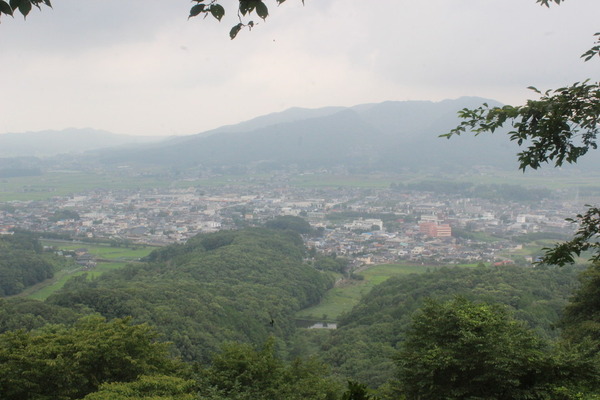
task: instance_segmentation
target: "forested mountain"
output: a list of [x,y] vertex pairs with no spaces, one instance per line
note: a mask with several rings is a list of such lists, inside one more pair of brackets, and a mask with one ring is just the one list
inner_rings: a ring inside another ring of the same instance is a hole
[[303,263],[304,248],[300,236],[293,232],[255,228],[238,231],[229,231],[197,236],[184,245],[173,245],[152,252],[146,264],[129,266],[91,281],[81,278],[72,280],[59,292],[46,300],[49,304],[72,309],[80,313],[98,313],[108,318],[132,317],[136,323],[145,322],[157,327],[166,340],[174,342],[178,354],[186,360],[207,362],[223,341],[232,340],[258,344],[264,342],[270,334],[288,340],[295,332],[294,313],[300,309],[316,303],[333,283],[331,277]]
[[[91,281],[84,276],[74,278],[45,302],[17,299],[0,301],[0,392],[3,398],[41,400],[51,398],[100,400],[113,399],[247,400],[370,399],[364,383],[376,388],[383,399],[400,399],[403,393],[420,393],[422,385],[444,393],[443,382],[458,400],[463,389],[475,394],[488,384],[474,385],[472,378],[458,374],[456,380],[436,380],[435,387],[426,382],[433,370],[464,371],[506,386],[507,392],[498,398],[549,399],[575,399],[583,393],[594,393],[598,381],[597,346],[593,300],[597,269],[590,269],[583,288],[567,309],[569,337],[560,336],[559,322],[568,299],[578,287],[576,278],[582,267],[513,267],[443,268],[417,275],[394,277],[375,287],[352,311],[341,318],[336,331],[304,331],[294,325],[294,313],[319,301],[334,279],[305,262],[306,253],[301,237],[290,229],[303,230],[307,227],[282,218],[270,224],[276,229],[256,228],[199,235],[184,244],[168,246],[152,252],[143,263],[107,273]],[[447,365],[427,364],[427,353],[448,346]],[[291,360],[290,355],[306,356],[311,352],[315,357]],[[506,366],[502,354],[513,354]],[[342,385],[350,380],[346,393]]]
[[[478,165],[514,169],[513,156],[520,148],[506,136],[507,129],[500,129],[494,134],[466,135],[450,140],[438,137],[460,124],[457,112],[462,109],[476,107],[485,102],[492,106],[500,104],[492,100],[473,97],[465,97],[457,99],[437,102],[425,101],[391,101],[347,107],[326,107],[315,109],[294,108],[192,135],[166,138],[126,136],[90,129],[73,129],[0,135],[0,157],[26,156],[30,158],[7,162],[7,171],[0,170],[0,175],[13,176],[41,174],[43,169],[67,165],[71,168],[97,166],[113,168],[119,166],[173,168],[184,170],[188,168],[227,169],[238,172],[261,172],[275,170],[297,170],[326,168],[343,168],[350,172],[443,170],[462,172]],[[597,160],[588,158],[581,163],[582,168],[596,168],[598,164]],[[48,156],[63,155],[53,158]]]
[[347,108],[335,107],[313,110],[292,109],[284,112],[266,116],[234,126],[225,127],[196,135],[176,138],[160,144],[134,151],[115,151],[99,154],[97,159],[106,164],[125,163],[162,165],[184,167],[208,167],[231,166],[262,169],[287,168],[293,166],[303,168],[324,168],[342,166],[357,171],[382,170],[396,170],[432,167],[452,168],[464,166],[483,165],[506,166],[517,148],[502,135],[488,135],[477,139],[466,137],[450,141],[438,137],[458,124],[457,111],[465,107],[475,106],[486,100],[478,98],[461,98],[439,102],[414,101],[367,104]]
[[17,234],[0,236],[0,297],[17,294],[28,287],[52,277],[54,273],[54,267],[47,259],[42,256],[42,248],[37,238],[27,234],[21,233],[15,233]]
[[[449,141],[438,136],[449,132],[460,123],[456,113],[463,108],[475,107],[484,102],[495,106],[498,102],[474,97],[464,97],[459,99],[436,102],[424,101],[391,101],[347,107],[327,107],[315,109],[292,108],[286,111],[265,115],[234,125],[230,125],[193,135],[159,139],[155,138],[118,135],[90,129],[11,134],[0,135],[0,157],[30,156],[33,160],[12,166],[10,173],[41,173],[39,169],[68,163],[73,169],[82,165],[112,167],[126,165],[131,167],[204,168],[212,169],[231,168],[236,171],[258,172],[282,169],[344,168],[350,172],[391,171],[442,169],[446,171],[462,171],[478,166],[489,166],[514,169],[511,159],[519,147],[507,138],[503,131],[479,136],[467,135]],[[70,158],[47,158],[42,161],[32,156],[43,157],[68,153]],[[582,166],[589,167],[598,163],[588,159]]]
[[577,285],[577,276],[581,269],[576,267],[554,268],[528,268],[505,266],[503,267],[482,267],[473,269],[443,268],[422,274],[392,278],[372,289],[352,311],[342,317],[338,324],[338,328],[323,345],[325,360],[340,374],[369,384],[374,387],[380,386],[395,375],[394,361],[399,344],[403,341],[415,311],[422,307],[426,299],[450,300],[459,295],[471,300],[504,305],[514,317],[524,322],[541,337],[553,340],[558,334],[557,324],[568,299]]

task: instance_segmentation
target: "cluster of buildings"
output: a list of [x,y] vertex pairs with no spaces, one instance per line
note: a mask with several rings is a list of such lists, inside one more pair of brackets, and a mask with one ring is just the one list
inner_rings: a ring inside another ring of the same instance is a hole
[[[280,215],[295,215],[307,219],[315,229],[315,234],[306,237],[306,244],[320,252],[345,256],[355,263],[384,263],[404,260],[446,263],[469,262],[506,262],[510,250],[518,248],[518,243],[512,240],[516,236],[535,232],[572,233],[574,227],[564,220],[580,211],[582,206],[552,198],[533,203],[502,202],[429,192],[350,188],[302,188],[278,182],[273,184],[253,184],[161,189],[97,190],[66,197],[56,197],[43,201],[17,201],[0,204],[0,233],[8,233],[15,228],[90,239],[98,238],[156,246],[182,242],[199,233],[256,225]],[[495,240],[476,240],[482,236],[494,237]]]

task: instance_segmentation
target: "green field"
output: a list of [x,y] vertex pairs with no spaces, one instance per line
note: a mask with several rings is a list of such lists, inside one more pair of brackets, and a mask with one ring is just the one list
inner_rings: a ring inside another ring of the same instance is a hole
[[340,187],[363,188],[385,188],[389,187],[391,183],[397,180],[386,175],[385,177],[378,176],[354,175],[343,176],[345,175],[328,175],[306,174],[290,177],[290,185],[298,187]]
[[97,189],[117,190],[122,189],[134,190],[139,189],[164,188],[182,188],[204,186],[242,185],[248,178],[232,177],[220,177],[205,179],[187,179],[175,180],[171,177],[165,176],[120,176],[113,174],[100,174],[75,171],[56,171],[47,172],[40,176],[5,178],[0,179],[0,202],[18,200],[43,200],[58,196],[66,196],[86,192]]
[[100,188],[107,189],[122,189],[164,187],[169,185],[169,181],[165,179],[159,179],[155,177],[130,177],[78,172],[56,171],[58,172],[47,172],[40,176],[6,178],[0,179],[0,201],[23,200],[42,200],[57,196],[64,196]]
[[142,246],[130,248],[128,247],[112,247],[108,245],[85,243],[82,242],[74,243],[60,241],[42,240],[42,244],[45,246],[53,246],[58,249],[67,251],[85,248],[88,253],[98,258],[114,261],[125,261],[127,262],[139,260],[149,254],[156,247],[146,246]]
[[93,269],[85,270],[80,267],[75,267],[63,270],[57,272],[53,278],[43,282],[28,289],[19,295],[33,299],[44,300],[56,291],[63,287],[66,282],[73,277],[86,274],[89,280],[109,271],[120,268],[130,263],[135,262],[149,254],[155,247],[142,247],[133,249],[122,247],[111,247],[106,245],[83,243],[67,243],[59,241],[42,240],[44,246],[52,246],[65,251],[86,248],[89,254],[101,259]]
[[[296,318],[300,320],[309,320],[335,322],[339,317],[343,313],[349,312],[358,302],[362,296],[366,295],[373,287],[383,282],[391,277],[425,272],[436,267],[424,265],[398,264],[384,264],[371,267],[359,273],[365,279],[361,280],[355,280],[343,281],[327,292],[321,302],[315,306],[301,310],[296,314]],[[475,264],[461,265],[455,267],[475,267],[476,263]]]
[[[63,196],[81,193],[100,188],[105,189],[132,189],[201,187],[244,186],[267,182],[273,177],[268,174],[238,175],[225,175],[206,178],[191,178],[175,179],[171,176],[160,174],[135,176],[75,171],[49,171],[40,176],[5,178],[0,179],[0,201],[25,200],[42,200],[57,196]],[[524,174],[516,171],[510,172],[495,171],[487,173],[474,173],[448,176],[424,173],[356,175],[316,174],[300,174],[289,177],[289,184],[298,187],[330,187],[387,188],[392,183],[406,183],[440,179],[465,182],[492,184],[514,184],[528,186],[537,186],[555,189],[576,188],[591,189],[600,194],[599,175],[588,172],[583,174],[572,171],[551,171],[553,173],[530,171]]]
[[475,184],[504,184],[534,187],[543,187],[549,189],[568,189],[579,188],[583,189],[590,188],[600,190],[600,174],[594,171],[580,171],[571,169],[565,170],[540,170],[536,171],[528,169],[525,173],[515,170],[514,172],[498,171],[482,174],[472,174],[462,177],[446,177],[449,179],[459,181],[471,182]]

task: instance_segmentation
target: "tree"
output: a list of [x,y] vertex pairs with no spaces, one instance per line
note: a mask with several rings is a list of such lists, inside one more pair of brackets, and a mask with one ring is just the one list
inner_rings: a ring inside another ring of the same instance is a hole
[[[229,33],[231,39],[235,38],[242,28],[247,27],[251,30],[255,24],[252,20],[244,23],[242,20],[243,17],[249,17],[252,12],[255,12],[257,16],[264,20],[266,19],[269,14],[267,5],[261,0],[239,0],[239,4],[237,12],[238,15],[239,23],[233,26]],[[189,18],[203,14],[205,17],[209,14],[220,21],[225,13],[225,8],[216,1],[218,0],[209,0],[206,5],[204,0],[191,0],[197,4],[191,8]],[[287,0],[275,0],[278,6]]]
[[346,392],[342,396],[341,400],[375,400],[375,398],[369,394],[368,390],[367,385],[353,381],[348,381],[348,388]]
[[41,5],[45,5],[52,8],[50,0],[10,0],[8,3],[4,0],[0,0],[0,18],[2,14],[4,14],[13,16],[14,12],[19,11],[25,18],[29,13],[34,5],[36,7],[41,10]]
[[[591,150],[598,149],[597,138],[600,127],[600,83],[587,80],[553,90],[548,90],[543,93],[534,87],[529,88],[541,96],[538,100],[529,100],[522,106],[491,107],[484,103],[481,107],[474,109],[462,109],[458,114],[462,121],[458,127],[441,136],[449,138],[469,131],[477,135],[486,132],[492,133],[508,124],[513,128],[508,133],[510,140],[526,148],[518,154],[519,168],[524,171],[528,168],[537,169],[547,162],[558,168],[565,163],[575,163]],[[589,206],[588,212],[570,221],[579,223],[581,227],[573,239],[547,250],[542,263],[562,265],[574,262],[574,255],[580,255],[583,250],[594,250],[593,262],[600,261],[600,244],[597,237],[600,232],[600,209]],[[580,56],[587,62],[600,54],[600,32],[597,32],[595,45]],[[559,4],[565,0],[536,0],[539,4],[549,7],[552,2]]]
[[320,400],[335,399],[340,389],[335,381],[327,377],[327,370],[324,365],[314,359],[304,360],[298,359],[287,365],[275,355],[275,341],[271,336],[260,350],[248,344],[234,343],[228,343],[224,345],[222,351],[213,358],[211,367],[201,372],[201,385],[200,394],[202,398],[219,400],[223,399],[234,400]]
[[177,377],[162,375],[144,375],[132,382],[123,383],[121,382],[103,384],[98,391],[87,395],[83,400],[141,400],[145,399],[162,400],[197,400],[197,385],[195,381],[182,379]]
[[[229,34],[231,39],[235,38],[242,28],[246,27],[251,29],[257,24],[252,20],[243,23],[243,18],[248,17],[254,12],[260,18],[264,20],[268,17],[269,13],[267,5],[261,0],[239,0],[237,11],[239,22],[231,28]],[[13,16],[16,11],[20,12],[26,18],[34,6],[41,10],[41,5],[52,7],[50,0],[8,0],[0,0],[0,18],[2,14]],[[209,14],[220,22],[225,14],[226,10],[218,0],[191,0],[196,4],[191,7],[188,19],[194,17],[202,15],[206,18]],[[287,0],[275,0],[278,6]]]
[[177,364],[168,357],[167,345],[155,342],[156,333],[146,325],[132,325],[128,319],[122,319],[106,322],[102,317],[90,316],[80,320],[71,328],[60,325],[48,325],[36,332],[13,331],[0,335],[0,392],[5,400],[29,400],[54,399],[63,400],[80,398],[97,390],[99,385],[109,382],[128,382],[136,380],[139,375],[169,373],[177,370]]
[[576,290],[565,309],[562,321],[562,326],[564,330],[564,334],[567,338],[576,342],[580,342],[586,339],[590,339],[596,343],[597,350],[600,350],[600,264],[594,263],[580,276],[581,284],[580,288]]
[[415,316],[397,359],[401,389],[409,399],[542,399],[549,388],[549,383],[554,381],[553,366],[550,357],[546,355],[547,345],[519,323],[511,318],[504,309],[496,305],[476,304],[460,297],[444,303],[429,300]]
[[273,219],[266,222],[264,226],[271,229],[286,230],[291,230],[299,234],[308,234],[312,232],[312,227],[304,218],[288,215],[284,216],[278,216]]

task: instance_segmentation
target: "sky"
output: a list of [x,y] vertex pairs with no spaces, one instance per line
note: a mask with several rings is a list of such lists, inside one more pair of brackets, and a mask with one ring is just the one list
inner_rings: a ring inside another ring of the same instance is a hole
[[547,90],[598,76],[599,61],[583,62],[579,56],[594,44],[593,34],[599,30],[600,0],[568,0],[560,6],[543,7],[530,0],[304,0],[288,0],[278,7],[275,0],[264,0],[271,14],[265,22],[253,15],[256,25],[252,31],[243,30],[234,41],[229,39],[229,29],[238,22],[234,0],[219,0],[226,9],[224,20],[187,18],[192,4],[186,0],[53,0],[53,8],[33,9],[27,18],[1,16],[0,26],[0,133],[81,128],[93,128],[121,134],[158,136],[189,135],[294,107],[348,106],[385,101],[426,100],[437,101],[465,96],[477,96],[517,105],[534,96],[527,86]]

